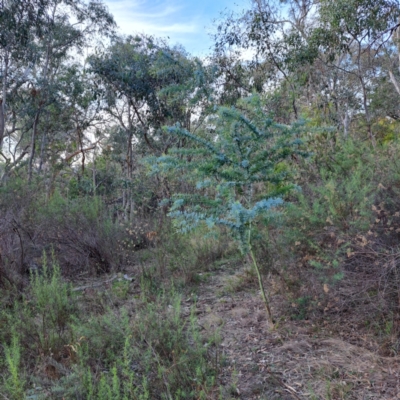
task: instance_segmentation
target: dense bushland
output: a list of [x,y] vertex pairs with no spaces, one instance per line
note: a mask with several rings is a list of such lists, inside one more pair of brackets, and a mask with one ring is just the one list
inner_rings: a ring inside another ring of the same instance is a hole
[[[151,289],[143,275],[141,285],[141,295],[126,301],[132,294],[129,281],[119,280],[114,282],[110,291],[100,293],[89,301],[86,294],[82,295],[73,291],[71,285],[62,280],[60,268],[55,260],[48,261],[44,253],[42,261],[43,271],[32,273],[30,289],[24,292],[22,301],[15,301],[1,312],[2,327],[0,333],[5,358],[2,364],[2,394],[8,398],[22,398],[30,392],[34,397],[69,398],[94,398],[98,399],[123,398],[138,399],[161,398],[166,395],[184,399],[207,396],[216,391],[219,364],[218,337],[202,338],[194,314],[189,314],[184,320],[181,305],[181,295],[171,290]],[[115,301],[127,302],[116,310]],[[148,290],[153,290],[153,295],[149,297]],[[135,314],[130,310],[134,303]]]
[[[98,196],[67,199],[56,193],[46,202],[33,190],[28,206],[23,196],[10,207],[2,207],[5,233],[2,237],[1,336],[3,357],[2,370],[4,393],[11,398],[20,398],[23,393],[53,398],[158,398],[160,393],[180,398],[225,396],[218,385],[218,372],[223,358],[218,347],[218,337],[202,337],[195,316],[181,306],[182,296],[191,296],[200,282],[226,262],[246,263],[237,246],[224,227],[212,230],[199,220],[198,226],[189,233],[179,233],[164,215],[139,215],[133,222],[114,221],[110,212]],[[359,323],[368,326],[381,344],[382,355],[398,354],[397,323],[399,281],[398,266],[398,243],[400,232],[399,197],[400,183],[397,165],[397,148],[399,144],[395,140],[372,147],[370,143],[356,144],[354,139],[343,140],[333,136],[316,145],[304,138],[301,146],[314,150],[311,156],[288,161],[285,166],[296,186],[280,196],[285,200],[278,216],[252,220],[252,244],[254,255],[272,304],[275,295],[287,300],[279,309],[272,309],[279,330],[282,318],[325,320],[328,314],[333,321]],[[242,290],[249,284],[255,287],[257,279],[250,280],[228,290]],[[260,196],[265,188],[257,185],[255,196]],[[18,187],[19,193],[29,192],[28,187]],[[155,237],[146,237],[147,232],[157,232]],[[1,197],[6,204],[8,191]],[[156,224],[164,218],[162,228]],[[209,189],[208,195],[219,193]],[[97,249],[97,258],[90,254]],[[276,283],[270,285],[267,276]]]
[[[228,265],[237,270],[245,268],[239,278],[213,294],[252,289],[260,292],[268,312],[269,326],[278,332],[289,321],[329,324],[332,333],[350,324],[368,332],[382,356],[399,356],[400,274],[400,176],[399,1],[251,1],[242,14],[222,17],[218,24],[213,53],[204,61],[161,39],[146,35],[118,36],[111,13],[99,2],[10,0],[0,4],[0,305],[0,394],[7,399],[226,399],[239,394],[220,375],[227,362],[221,348],[218,329],[206,330],[199,324],[195,306],[200,290]],[[253,60],[244,61],[243,50],[255,55]]]

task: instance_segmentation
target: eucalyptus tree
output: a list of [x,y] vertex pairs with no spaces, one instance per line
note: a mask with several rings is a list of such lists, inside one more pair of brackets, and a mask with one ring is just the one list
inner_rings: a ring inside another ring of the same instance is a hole
[[[134,176],[137,172],[138,158],[143,155],[167,153],[169,148],[176,145],[183,145],[184,140],[179,144],[179,139],[166,135],[162,129],[163,125],[178,123],[186,129],[193,130],[204,118],[205,111],[211,102],[212,90],[210,84],[211,79],[209,73],[199,60],[190,58],[181,47],[172,48],[164,41],[143,35],[115,39],[110,46],[92,56],[88,60],[91,72],[96,76],[98,97],[102,98],[103,112],[111,118],[115,125],[113,129],[114,135],[110,139],[110,143],[114,142],[114,149],[122,153],[121,163],[124,174],[122,181],[123,189],[123,206],[126,217],[133,216],[134,204]],[[126,142],[121,149],[121,141]]]
[[5,135],[10,135],[16,131],[15,120],[11,125],[7,127],[7,107],[9,99],[27,80],[29,75],[30,65],[35,60],[35,53],[32,44],[37,33],[36,32],[41,25],[43,9],[40,1],[12,1],[4,0],[1,2],[0,15],[0,56],[1,78],[1,96],[0,119],[0,149],[1,151]]
[[[400,95],[400,85],[399,81],[400,67],[400,26],[397,26],[395,31],[392,37],[393,39],[393,48],[388,51],[389,55],[389,59],[392,61],[388,67],[389,75],[390,79],[396,90],[398,95]],[[397,57],[392,57],[394,52]],[[400,22],[400,16],[399,18],[399,24]]]
[[216,45],[219,52],[232,47],[244,51],[252,51],[259,67],[264,64],[272,67],[269,74],[265,74],[264,88],[271,93],[275,92],[286,97],[286,102],[292,105],[292,118],[297,118],[304,111],[308,112],[314,108],[327,123],[341,127],[347,134],[352,114],[363,119],[369,136],[373,140],[372,127],[375,115],[370,105],[378,77],[389,76],[390,70],[382,68],[381,58],[390,54],[397,61],[396,50],[391,39],[397,30],[400,12],[398,0],[342,0],[333,2],[322,0],[295,0],[275,1],[253,0],[251,8],[238,16],[232,16],[221,23],[216,38]]
[[257,83],[258,91],[280,91],[286,98],[286,102],[290,103],[290,119],[297,119],[299,115],[298,99],[303,78],[301,77],[303,66],[315,58],[315,52],[305,48],[304,41],[308,34],[309,28],[307,23],[310,18],[312,3],[306,0],[293,1],[289,2],[253,0],[250,8],[239,15],[230,15],[219,23],[217,32],[215,36],[215,54],[225,54],[235,49],[243,59],[247,54],[251,56],[251,61],[246,63],[248,67],[254,74],[252,81]]
[[398,58],[399,55],[397,47],[397,37],[394,42],[392,48],[387,48],[381,56],[377,58],[375,64],[377,69],[386,72],[376,76],[374,78],[371,82],[373,89],[370,101],[370,108],[374,112],[383,117],[388,117],[393,121],[400,121],[400,88],[399,84],[400,80],[400,64]]
[[356,88],[367,130],[370,138],[374,140],[372,131],[373,115],[370,104],[375,89],[374,82],[377,78],[390,74],[390,70],[382,69],[380,59],[388,54],[387,50],[394,45],[391,38],[399,27],[400,5],[399,0],[342,0],[331,2],[324,0],[319,0],[318,9],[320,18],[319,23],[313,30],[311,39],[319,48],[319,59],[324,58],[325,65],[339,73],[345,74],[348,79],[341,85],[351,85]]
[[[77,178],[78,184],[84,174],[87,164],[92,162],[95,157],[96,149],[100,148],[104,136],[102,131],[104,127],[104,116],[101,112],[100,101],[97,99],[92,77],[80,63],[59,66],[57,78],[53,85],[50,95],[51,102],[44,110],[39,126],[40,134],[40,140],[37,144],[38,152],[36,162],[36,170],[46,178],[47,193],[51,194],[54,190],[57,181],[60,176]],[[80,162],[78,166],[78,157]]]
[[58,74],[63,66],[69,63],[70,58],[85,48],[97,32],[112,32],[114,25],[113,19],[103,4],[98,1],[85,2],[81,0],[37,0],[32,1],[18,0],[3,0],[0,12],[0,61],[2,85],[1,90],[0,133],[0,150],[5,150],[3,145],[6,138],[11,151],[2,151],[1,156],[5,159],[8,171],[27,159],[29,180],[36,162],[37,141],[41,131],[39,127],[45,117],[46,112],[53,106],[59,96]]
[[149,151],[160,152],[165,152],[170,145],[163,136],[162,125],[179,122],[184,127],[189,129],[192,122],[189,114],[201,112],[199,105],[204,109],[211,94],[209,74],[199,59],[191,58],[183,49],[178,47],[172,48],[163,40],[143,35],[117,39],[107,48],[90,57],[89,62],[92,71],[98,78],[98,92],[103,98],[104,111],[113,117],[126,132],[130,142],[135,139],[145,145]]

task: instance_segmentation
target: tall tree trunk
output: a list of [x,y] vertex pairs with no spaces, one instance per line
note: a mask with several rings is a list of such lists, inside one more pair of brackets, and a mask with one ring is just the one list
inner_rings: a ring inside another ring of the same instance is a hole
[[6,112],[7,90],[8,69],[8,65],[9,61],[7,52],[6,50],[6,55],[4,61],[4,68],[2,72],[3,77],[2,80],[2,96],[0,100],[0,151],[2,151],[3,144],[5,132],[6,122]]
[[37,133],[37,129],[41,110],[39,109],[35,116],[32,132],[31,141],[31,147],[29,160],[28,167],[28,182],[31,183],[32,178],[33,162],[35,155],[35,149]]
[[363,79],[361,75],[359,77],[361,83],[363,94],[363,104],[365,115],[367,126],[367,128],[368,136],[373,146],[375,147],[376,143],[375,138],[372,131],[372,125],[371,118],[369,110],[368,101],[368,96],[366,87]]
[[345,114],[343,119],[342,122],[343,120],[344,137],[347,138],[348,136],[350,123],[350,119],[348,107],[348,104],[346,104]]
[[0,99],[0,151],[2,151],[4,137],[5,129],[5,101],[4,99]]
[[134,205],[132,189],[133,167],[133,127],[131,121],[130,122],[128,136],[128,141],[127,146],[128,144],[126,160],[127,164],[127,176],[129,184],[126,194],[127,195],[125,212],[127,216],[127,220],[131,222],[133,221],[134,211]]
[[96,152],[94,149],[93,156],[93,163],[92,176],[93,192],[93,196],[96,196]]
[[44,160],[44,153],[46,141],[46,135],[44,134],[42,134],[42,138],[40,148],[40,154],[39,169],[38,168],[39,175],[42,171]]
[[[398,68],[400,73],[400,27],[399,25],[396,30],[394,37],[395,44],[397,48],[398,54],[398,62],[399,63]],[[396,90],[399,95],[400,95],[400,86],[391,69],[389,71],[389,75],[390,79]],[[400,23],[400,16],[398,21],[400,25]]]

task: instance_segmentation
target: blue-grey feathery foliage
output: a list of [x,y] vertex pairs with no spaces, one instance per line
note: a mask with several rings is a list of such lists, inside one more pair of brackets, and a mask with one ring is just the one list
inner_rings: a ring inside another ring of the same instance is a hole
[[295,186],[290,183],[289,168],[285,160],[295,154],[302,154],[299,148],[301,142],[297,137],[301,129],[301,124],[290,126],[276,124],[263,113],[260,97],[254,95],[238,103],[237,108],[229,108],[221,107],[218,112],[208,123],[211,128],[200,135],[196,135],[178,126],[165,128],[169,133],[186,139],[193,146],[182,149],[175,149],[168,154],[153,160],[152,169],[154,173],[170,173],[191,184],[194,193],[182,193],[174,195],[170,204],[170,216],[174,219],[176,226],[185,233],[204,222],[211,230],[215,225],[224,225],[239,242],[243,251],[248,251],[252,223],[256,222],[261,215],[271,215],[277,212],[275,208],[283,204],[282,195]]

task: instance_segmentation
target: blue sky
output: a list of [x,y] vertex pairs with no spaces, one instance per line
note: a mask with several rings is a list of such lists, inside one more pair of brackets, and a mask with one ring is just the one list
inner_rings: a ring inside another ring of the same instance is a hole
[[208,54],[212,42],[208,34],[213,28],[212,23],[213,19],[218,18],[225,9],[239,11],[247,7],[250,0],[172,0],[104,0],[123,34],[145,33],[159,37],[169,37],[172,45],[180,42],[191,54],[200,56]]

